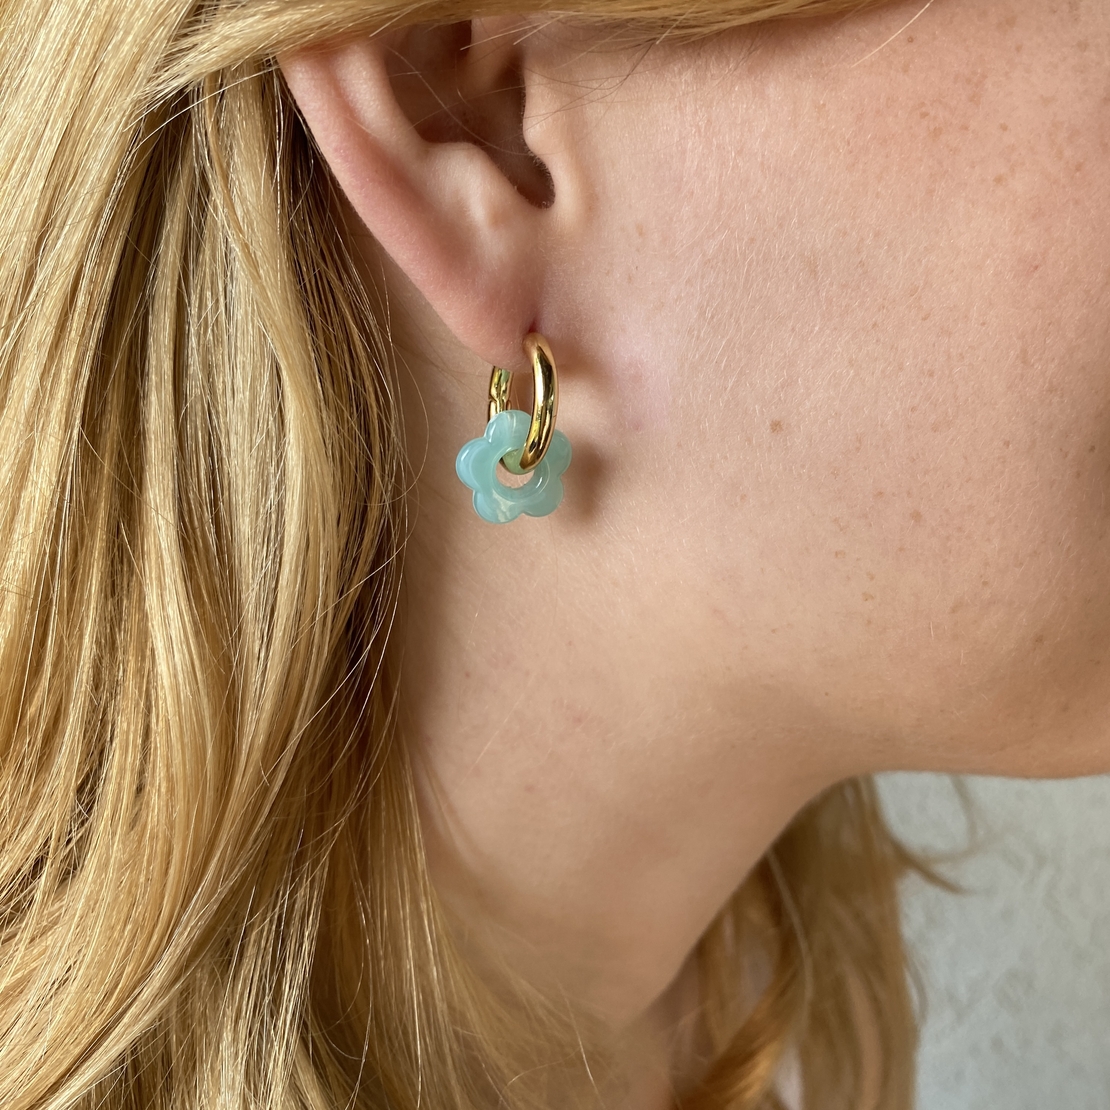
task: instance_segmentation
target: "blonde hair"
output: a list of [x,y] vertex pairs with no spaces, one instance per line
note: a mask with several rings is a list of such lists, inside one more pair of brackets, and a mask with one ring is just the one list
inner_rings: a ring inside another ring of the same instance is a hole
[[[387,648],[396,610],[405,520],[405,466],[384,316],[346,254],[331,181],[271,60],[275,53],[331,36],[406,21],[452,21],[480,12],[543,10],[545,3],[378,0],[23,0],[0,11],[0,468],[0,676],[0,1106],[113,1110],[538,1107],[550,1099],[567,1031],[558,1009],[519,990],[510,999],[485,987],[455,951],[427,880],[405,746],[393,742],[395,669]],[[788,1046],[796,1045],[806,1090],[823,1110],[859,1106],[866,1026],[881,1048],[880,1108],[910,1106],[915,1023],[898,920],[896,880],[907,867],[924,868],[889,833],[869,780],[839,785],[800,813],[705,935],[699,954],[713,1065],[683,1105],[700,1110],[773,1106],[771,1082]],[[703,33],[775,16],[826,14],[858,7],[857,0],[560,0],[559,12],[626,22],[640,34]],[[773,953],[773,973],[750,1013],[740,1007],[746,955],[758,943]]]

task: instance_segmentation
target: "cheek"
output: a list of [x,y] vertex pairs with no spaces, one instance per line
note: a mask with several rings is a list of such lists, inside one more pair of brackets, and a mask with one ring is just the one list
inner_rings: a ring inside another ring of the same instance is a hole
[[[963,306],[918,302],[923,314],[946,319],[941,334],[926,338],[910,314],[887,308],[875,333],[864,329],[837,345],[815,340],[783,362],[776,355],[748,360],[742,383],[710,407],[712,424],[730,439],[710,493],[691,516],[705,525],[713,579],[729,586],[716,601],[731,610],[746,639],[758,642],[759,665],[803,699],[832,694],[825,709],[841,721],[953,745],[954,769],[1010,772],[1014,765],[973,762],[985,745],[1033,744],[1050,729],[1046,717],[1093,698],[1110,712],[1110,384],[1109,305],[1087,285],[1088,303],[1106,312],[1070,313],[1076,329],[1061,336],[1058,315],[1038,313],[1032,302],[1021,330],[998,324]],[[683,409],[678,422],[690,440],[707,421],[703,403]],[[705,469],[694,465],[682,486],[693,489]]]
[[[840,88],[816,63],[724,98],[719,82],[702,113],[689,98],[661,118],[644,171],[606,184],[619,201],[598,217],[596,242],[608,280],[592,291],[593,344],[626,457],[650,475],[657,504],[684,506],[683,543],[699,551],[701,605],[731,614],[759,668],[808,697],[830,686],[879,726],[962,722],[981,737],[1044,717],[1045,703],[1103,696],[1102,664],[1110,665],[1110,206],[1103,184],[1110,176],[1105,78],[1073,68],[1051,95],[1026,73],[1000,64],[991,83],[973,77],[984,67],[944,46],[949,73],[927,79],[899,62],[874,79],[847,77]],[[633,136],[624,166],[646,138],[631,116],[606,139]],[[1060,72],[1066,58],[1028,59],[1032,73]]]
[[[893,676],[950,705],[965,695],[995,709],[1096,681],[1086,662],[1104,653],[1110,595],[1106,502],[1110,389],[1110,204],[1103,185],[1110,176],[1105,78],[1062,68],[1067,58],[1046,46],[1044,56],[1017,70],[998,61],[991,85],[973,76],[983,68],[961,57],[935,82],[945,95],[926,102],[915,80],[884,82],[878,113],[837,112],[814,141],[816,176],[797,165],[795,178],[811,187],[798,200],[798,225],[823,228],[812,286],[795,267],[795,289],[805,289],[819,325],[798,352],[808,362],[789,398],[814,430],[810,445],[837,474],[817,483],[821,503],[834,506],[847,563],[855,536],[876,576],[854,615],[873,622]],[[1050,95],[1028,74],[1069,73]],[[845,183],[823,214],[810,196],[828,194],[829,179]],[[806,259],[802,235],[792,249]]]

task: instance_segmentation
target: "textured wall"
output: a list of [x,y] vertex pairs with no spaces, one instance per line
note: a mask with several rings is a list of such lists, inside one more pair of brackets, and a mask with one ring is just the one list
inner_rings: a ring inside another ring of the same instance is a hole
[[[919,1110],[1106,1110],[1110,1105],[1110,776],[1061,782],[1033,782],[979,778],[966,779],[982,826],[980,851],[946,871],[972,891],[955,897],[911,879],[903,890],[906,933],[925,976],[929,1008],[920,1060]],[[968,841],[963,814],[947,776],[900,774],[881,777],[879,786],[892,825],[911,845],[942,850],[959,848]]]

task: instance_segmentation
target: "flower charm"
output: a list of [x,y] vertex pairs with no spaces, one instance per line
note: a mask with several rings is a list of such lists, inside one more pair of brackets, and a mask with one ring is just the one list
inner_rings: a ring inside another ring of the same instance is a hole
[[529,413],[510,409],[499,413],[490,420],[482,437],[468,442],[459,451],[456,462],[456,471],[461,481],[473,491],[473,506],[478,515],[490,523],[508,523],[523,514],[535,517],[548,515],[558,507],[564,494],[561,476],[571,461],[571,444],[561,431],[554,432],[547,452],[532,472],[531,480],[519,488],[505,486],[497,477],[497,465],[504,456],[523,449],[531,423]]

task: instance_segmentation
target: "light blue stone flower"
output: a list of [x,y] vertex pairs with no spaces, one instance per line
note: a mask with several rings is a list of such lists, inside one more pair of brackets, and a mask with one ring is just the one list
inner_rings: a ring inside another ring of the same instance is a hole
[[554,431],[547,452],[531,473],[530,480],[518,488],[506,486],[497,477],[497,465],[505,455],[523,450],[532,420],[527,412],[509,409],[500,413],[490,420],[482,437],[467,442],[457,454],[456,471],[461,481],[473,491],[473,506],[478,515],[490,523],[507,523],[524,514],[535,517],[548,515],[557,508],[563,497],[562,475],[571,461],[571,445],[566,436],[558,430]]

